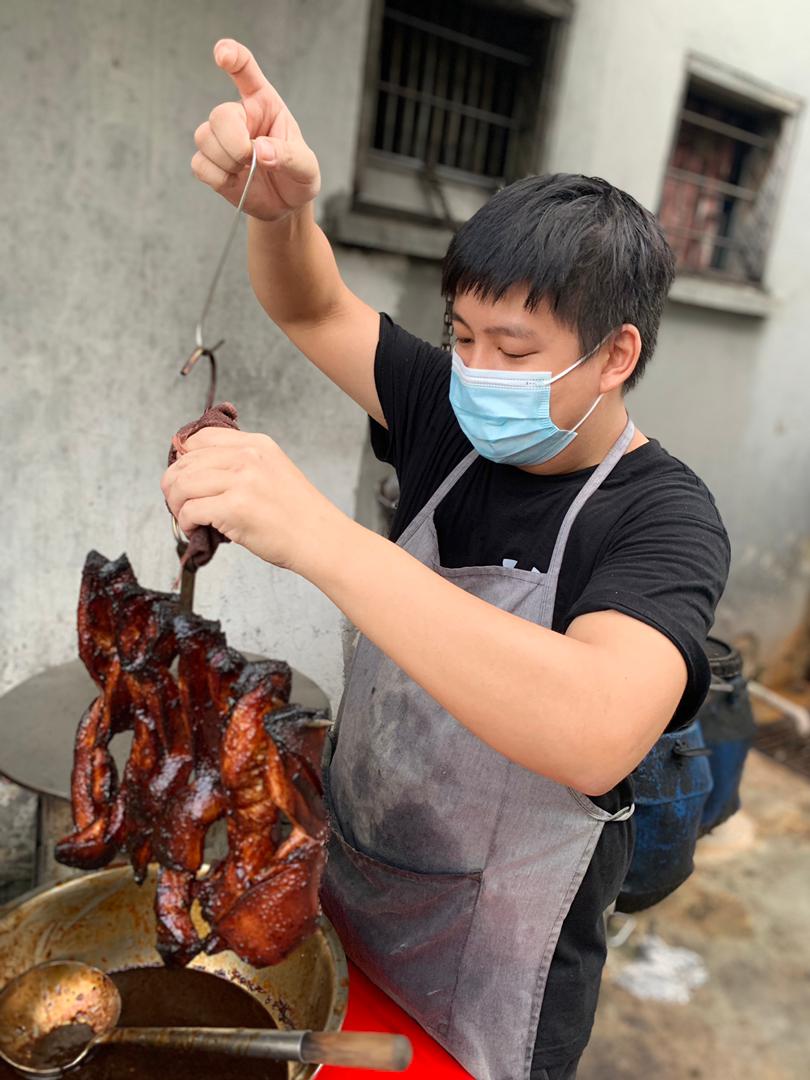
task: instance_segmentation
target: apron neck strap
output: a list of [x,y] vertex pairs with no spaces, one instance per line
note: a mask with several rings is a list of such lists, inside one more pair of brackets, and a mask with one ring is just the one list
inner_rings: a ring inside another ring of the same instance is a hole
[[635,426],[629,416],[625,428],[602,461],[577,494],[566,514],[556,540],[552,556],[547,573],[548,588],[545,594],[542,613],[548,621],[544,625],[551,625],[558,582],[567,543],[573,525],[580,511],[591,496],[610,474],[624,455],[635,433]]
[[413,536],[427,519],[431,518],[437,506],[478,457],[478,452],[472,449],[459,463],[443,481],[428,501],[410,523],[396,542],[402,547]]

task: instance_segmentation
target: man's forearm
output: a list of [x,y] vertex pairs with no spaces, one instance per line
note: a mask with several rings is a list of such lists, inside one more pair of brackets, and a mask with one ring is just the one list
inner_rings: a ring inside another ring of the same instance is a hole
[[[589,640],[579,640],[544,628],[502,610],[470,594],[436,574],[400,548],[346,518],[335,536],[321,545],[302,572],[337,604],[362,632],[474,734],[517,763],[593,795],[608,789],[640,761],[675,707],[661,688],[660,672],[649,671],[649,684],[629,686],[615,653]],[[610,612],[620,623],[609,627],[619,638],[625,629],[634,634],[633,620]]]
[[268,222],[250,218],[248,224],[248,265],[251,282],[256,296],[271,319],[283,329],[292,326],[317,322],[326,317],[336,304],[345,288],[329,241],[316,222],[312,202],[280,220]]

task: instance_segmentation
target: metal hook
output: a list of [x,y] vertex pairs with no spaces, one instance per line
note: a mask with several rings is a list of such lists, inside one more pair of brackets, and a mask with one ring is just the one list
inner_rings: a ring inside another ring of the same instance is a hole
[[210,362],[210,371],[209,386],[204,411],[212,408],[216,394],[216,383],[217,373],[215,351],[225,342],[222,338],[218,343],[210,348],[196,347],[182,368],[179,374],[187,376],[194,366],[201,357],[207,357]]

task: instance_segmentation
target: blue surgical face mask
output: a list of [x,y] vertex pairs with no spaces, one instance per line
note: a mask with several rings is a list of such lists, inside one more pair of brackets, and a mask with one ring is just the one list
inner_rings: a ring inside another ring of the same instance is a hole
[[450,386],[450,401],[462,430],[479,454],[497,463],[516,465],[534,465],[546,462],[562,452],[576,437],[577,430],[593,411],[603,396],[599,395],[587,412],[571,430],[558,428],[550,416],[551,385],[594,355],[604,342],[600,342],[595,348],[554,377],[548,372],[468,369],[457,352],[453,350]]

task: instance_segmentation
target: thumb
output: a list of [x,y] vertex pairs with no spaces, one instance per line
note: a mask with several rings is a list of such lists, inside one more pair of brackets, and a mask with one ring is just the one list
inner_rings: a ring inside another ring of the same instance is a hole
[[[255,139],[257,161],[264,167],[274,172],[283,173],[285,178],[304,185],[318,185],[319,177],[319,168],[316,156],[302,139],[293,141],[267,136],[260,136]],[[316,191],[312,191],[313,198]]]

